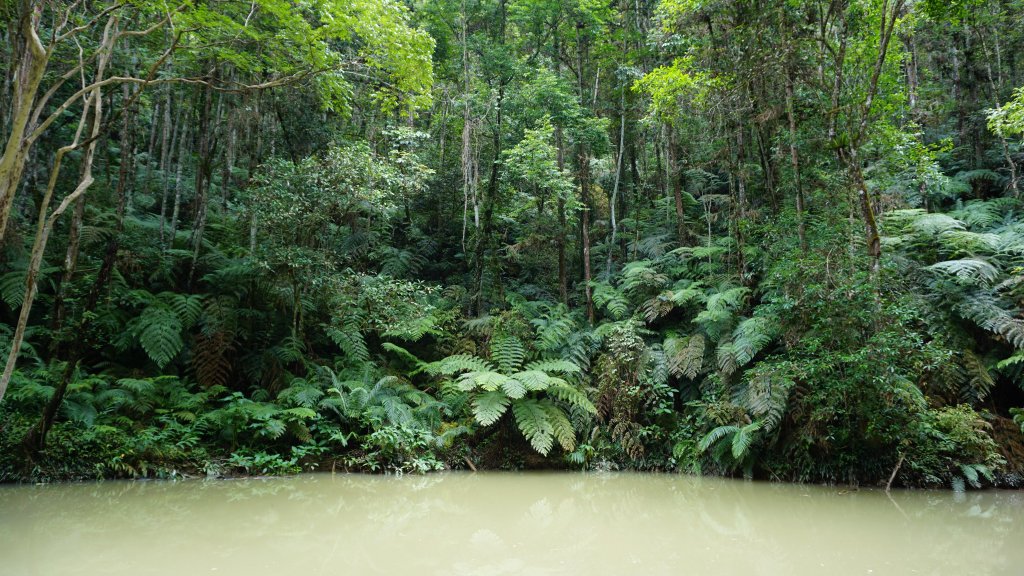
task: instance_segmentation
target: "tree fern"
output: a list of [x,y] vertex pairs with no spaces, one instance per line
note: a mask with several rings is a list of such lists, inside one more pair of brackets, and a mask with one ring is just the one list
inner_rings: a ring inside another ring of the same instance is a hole
[[731,325],[735,319],[735,312],[742,304],[749,292],[748,288],[725,285],[710,295],[707,300],[705,309],[696,316],[694,322],[702,327],[712,340],[717,341]]
[[527,350],[519,339],[506,335],[499,335],[491,340],[491,357],[497,365],[484,359],[469,355],[454,355],[426,366],[425,371],[431,374],[450,377],[459,374],[455,381],[442,384],[442,390],[447,398],[456,398],[460,392],[468,395],[474,420],[482,426],[494,425],[511,408],[518,428],[534,449],[545,455],[550,451],[556,438],[561,446],[575,447],[575,430],[567,414],[554,400],[560,402],[572,409],[592,413],[597,411],[586,395],[563,379],[552,375],[558,373],[573,377],[581,372],[579,366],[572,362],[557,359],[537,360],[523,366]]

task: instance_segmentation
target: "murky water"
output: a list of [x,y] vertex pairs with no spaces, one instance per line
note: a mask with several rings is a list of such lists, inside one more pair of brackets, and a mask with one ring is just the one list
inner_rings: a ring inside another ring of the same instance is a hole
[[668,475],[610,474],[505,474],[493,473],[392,477],[320,474],[289,478],[165,483],[128,482],[0,488],[0,575],[332,575],[669,575],[1024,574],[1024,493],[895,492],[888,498],[885,492],[742,482]]

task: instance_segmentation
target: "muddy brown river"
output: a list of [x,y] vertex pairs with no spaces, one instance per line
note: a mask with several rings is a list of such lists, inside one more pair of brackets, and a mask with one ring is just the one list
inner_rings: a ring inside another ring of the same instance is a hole
[[303,475],[288,478],[165,482],[113,482],[35,486],[0,486],[0,575],[174,575],[304,576],[309,575],[711,575],[1024,575],[1024,492],[880,491],[748,482],[672,475],[539,473],[448,473],[425,476]]

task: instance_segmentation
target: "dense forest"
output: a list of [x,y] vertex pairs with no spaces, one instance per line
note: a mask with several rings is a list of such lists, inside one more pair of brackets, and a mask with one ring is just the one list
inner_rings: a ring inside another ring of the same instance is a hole
[[283,474],[306,470],[417,472],[454,468],[652,470],[854,485],[975,487],[1024,484],[1024,87],[1024,2],[1017,0],[121,0],[3,0],[0,201],[0,481]]

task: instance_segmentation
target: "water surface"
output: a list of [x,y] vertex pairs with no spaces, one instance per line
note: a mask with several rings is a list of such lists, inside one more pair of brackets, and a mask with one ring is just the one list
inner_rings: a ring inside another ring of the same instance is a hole
[[1024,492],[892,492],[759,483],[669,475],[452,473],[411,477],[315,474],[288,478],[173,482],[121,482],[36,486],[0,486],[0,575],[36,575],[363,575],[683,575],[1024,574]]

